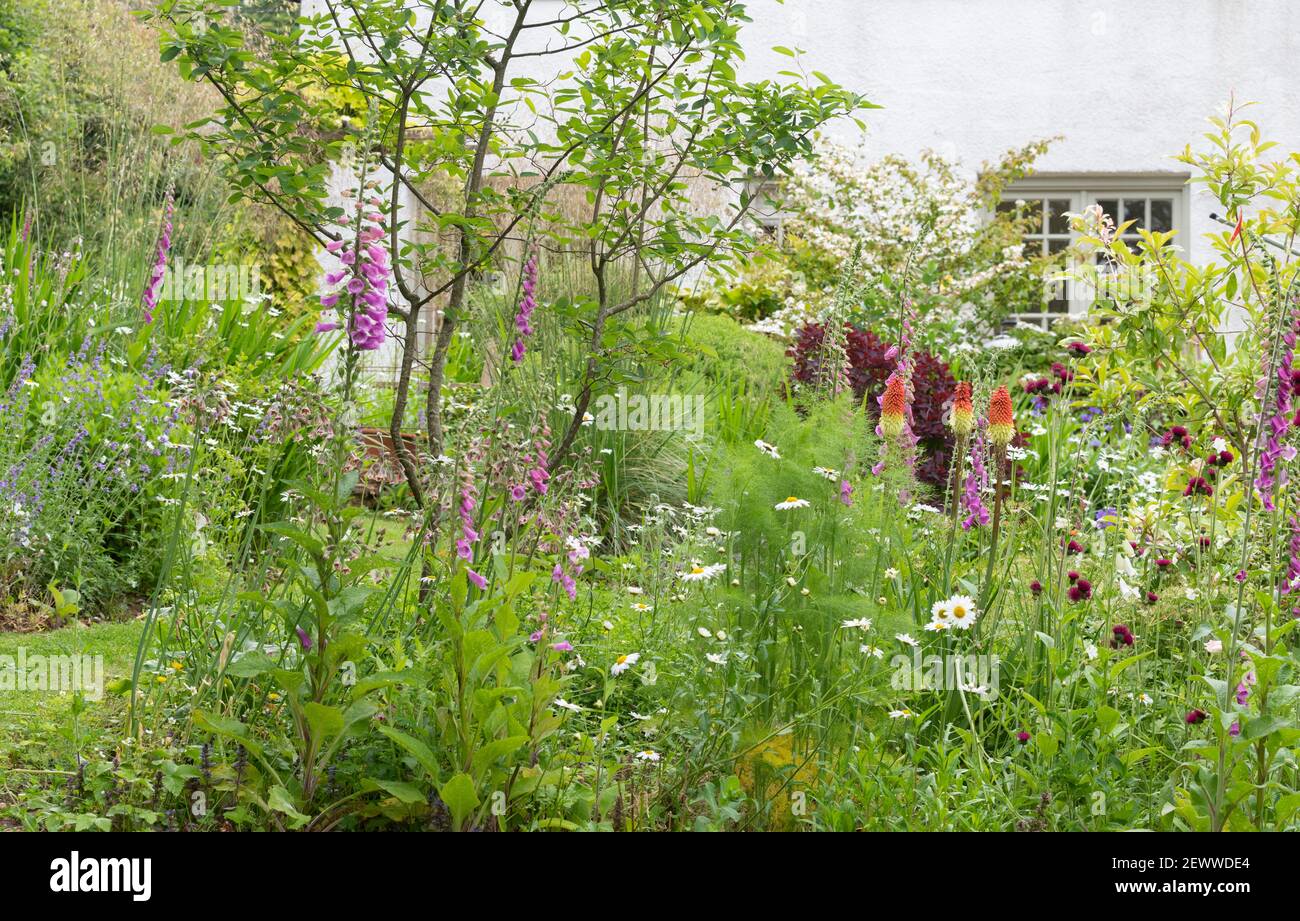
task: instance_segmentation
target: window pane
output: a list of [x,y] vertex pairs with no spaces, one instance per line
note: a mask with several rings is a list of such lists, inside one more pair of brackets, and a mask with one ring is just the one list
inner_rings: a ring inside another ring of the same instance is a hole
[[1036,258],[1042,256],[1044,251],[1044,242],[1042,239],[1028,238],[1024,238],[1024,258],[1029,259]]
[[[1069,290],[1067,282],[1061,281],[1053,284],[1051,288],[1052,296],[1048,310],[1054,313],[1063,313],[1069,310]],[[1048,252],[1053,255],[1063,253],[1070,243],[1068,239],[1049,239],[1047,243]]]
[[1043,223],[1043,199],[1031,199],[1026,201],[1022,214],[1026,221],[1026,233],[1042,233]]
[[1154,231],[1167,232],[1172,229],[1173,200],[1168,198],[1152,198],[1150,202],[1150,229]]
[[1129,232],[1146,227],[1146,199],[1124,199],[1124,221],[1135,221]]
[[1051,199],[1048,203],[1048,222],[1049,232],[1053,234],[1070,234],[1069,220],[1066,215],[1070,208],[1070,199]]
[[1105,214],[1116,220],[1119,208],[1119,203],[1118,199],[1100,199],[1096,202],[1101,207]]

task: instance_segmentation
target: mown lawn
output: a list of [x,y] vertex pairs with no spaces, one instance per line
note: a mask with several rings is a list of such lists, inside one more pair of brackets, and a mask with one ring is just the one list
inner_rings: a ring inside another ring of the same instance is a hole
[[[19,690],[0,690],[0,828],[12,821],[2,814],[17,803],[20,790],[61,785],[75,772],[78,755],[100,747],[110,731],[119,729],[126,714],[127,698],[105,692],[98,700],[86,695],[82,712],[74,714],[74,695],[70,692]],[[36,655],[102,655],[106,684],[130,674],[143,623],[134,621],[84,625],[77,623],[48,633],[0,633],[0,654],[16,661],[21,649],[29,657]],[[9,665],[10,659],[0,659],[0,664]]]

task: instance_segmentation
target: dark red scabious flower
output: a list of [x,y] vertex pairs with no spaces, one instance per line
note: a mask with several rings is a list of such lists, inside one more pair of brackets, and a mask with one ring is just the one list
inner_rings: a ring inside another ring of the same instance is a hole
[[1159,599],[1159,595],[1152,591],[1148,591],[1145,596],[1147,604],[1155,604]]
[[1119,648],[1121,645],[1129,647],[1134,646],[1134,638],[1129,628],[1123,624],[1117,624],[1112,629],[1112,640],[1111,644],[1113,648]]
[[1042,593],[1043,587],[1040,581],[1035,579],[1030,583],[1029,587],[1032,594],[1036,597]]
[[1065,548],[1068,554],[1079,554],[1084,552],[1083,546],[1078,542],[1072,539],[1065,544]]
[[1066,574],[1071,584],[1077,582],[1081,575],[1076,571],[1071,570]]
[[1025,393],[1031,395],[1052,392],[1052,382],[1047,378],[1038,378],[1025,381],[1022,386]]
[[1029,741],[1031,737],[1029,733],[1022,730],[1017,733],[1016,737],[1019,743],[1023,745]]
[[1188,484],[1183,493],[1184,497],[1189,497],[1199,494],[1203,494],[1207,496],[1213,495],[1213,489],[1204,477],[1197,476],[1190,479]]
[[1070,600],[1076,603],[1089,600],[1092,594],[1091,588],[1091,584],[1087,579],[1079,578],[1070,588],[1067,593]]
[[1192,447],[1193,440],[1187,428],[1181,425],[1172,425],[1163,435],[1160,443],[1165,447],[1180,446],[1187,451]]
[[1228,450],[1220,451],[1217,457],[1217,465],[1223,467],[1232,463],[1235,458],[1234,454]]
[[1085,356],[1092,351],[1091,347],[1081,342],[1071,342],[1066,346],[1066,350],[1079,357]]
[[1201,548],[1206,549],[1210,548],[1212,543],[1211,538],[1207,536],[1203,536],[1198,539],[1198,544]]
[[1203,711],[1199,709],[1193,709],[1186,714],[1185,720],[1187,724],[1192,725],[1198,724],[1207,718],[1207,714]]
[[1156,559],[1156,566],[1162,570],[1166,569],[1172,565],[1172,560],[1165,558]]
[[1059,393],[1062,384],[1071,382],[1074,378],[1074,372],[1062,363],[1054,361],[1051,367],[1051,372],[1058,380],[1054,386],[1053,391]]
[[1134,552],[1136,556],[1142,556],[1145,552],[1144,548],[1140,547],[1138,543],[1134,541],[1130,541],[1130,547]]

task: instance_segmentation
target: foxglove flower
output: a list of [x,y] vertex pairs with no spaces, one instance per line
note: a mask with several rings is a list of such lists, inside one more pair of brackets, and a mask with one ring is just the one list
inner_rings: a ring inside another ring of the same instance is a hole
[[[1284,445],[1283,441],[1292,423],[1292,398],[1295,387],[1295,375],[1293,371],[1294,352],[1300,320],[1300,309],[1291,313],[1291,323],[1284,335],[1280,361],[1276,371],[1278,379],[1273,413],[1268,420],[1266,429],[1267,441],[1259,456],[1259,470],[1255,483],[1265,509],[1271,510],[1275,508],[1273,493],[1276,488],[1286,484],[1286,473],[1278,468],[1279,461],[1294,459],[1297,450],[1292,446]],[[1267,394],[1267,380],[1261,382],[1264,392],[1261,396]]]
[[157,306],[159,291],[165,276],[167,265],[167,258],[170,247],[173,228],[172,220],[174,208],[173,194],[170,187],[166,194],[161,229],[157,244],[156,254],[149,281],[146,286],[142,299],[142,304],[145,324],[151,324],[154,318],[153,313]]
[[[326,274],[325,280],[328,290],[321,298],[322,308],[338,310],[341,299],[349,306],[347,326],[350,340],[354,348],[361,350],[376,350],[384,344],[388,304],[388,282],[391,272],[388,253],[380,244],[384,237],[382,214],[366,210],[366,202],[357,201],[356,235],[352,239],[331,241],[326,247],[327,251],[337,256],[344,269]],[[329,332],[342,326],[336,322],[322,322],[317,325],[317,333]]]
[[532,254],[526,263],[523,270],[522,297],[515,319],[515,326],[519,334],[511,347],[511,358],[517,364],[522,363],[526,350],[523,339],[532,335],[533,331],[530,320],[536,305],[535,295],[538,276],[538,267],[536,254]]

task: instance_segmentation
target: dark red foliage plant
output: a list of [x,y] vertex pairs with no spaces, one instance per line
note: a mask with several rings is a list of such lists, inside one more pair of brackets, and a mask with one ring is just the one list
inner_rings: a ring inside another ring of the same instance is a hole
[[[914,376],[913,431],[918,437],[923,451],[918,460],[918,479],[939,489],[944,489],[953,444],[950,430],[942,422],[946,404],[951,398],[957,384],[946,363],[926,352],[917,352],[915,356]],[[846,322],[846,348],[850,364],[849,382],[857,399],[861,402],[865,396],[868,411],[875,419],[879,413],[878,397],[883,393],[886,381],[897,365],[897,358],[885,358],[892,344],[882,339],[869,329],[862,330]],[[808,384],[818,379],[825,328],[820,324],[809,324],[798,330],[795,341],[786,354],[793,359],[792,377],[798,382]]]

